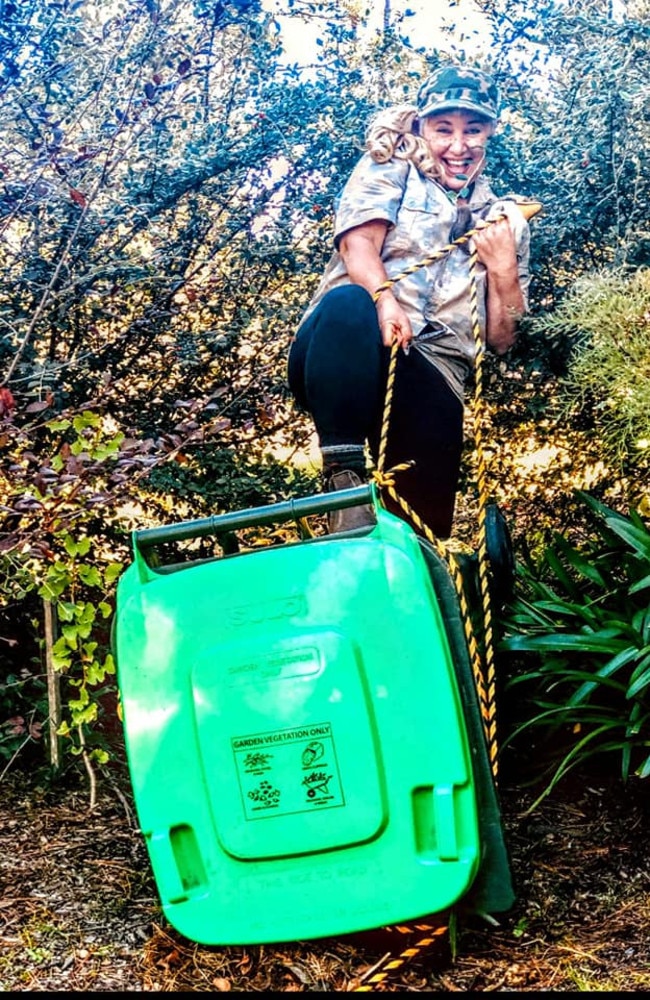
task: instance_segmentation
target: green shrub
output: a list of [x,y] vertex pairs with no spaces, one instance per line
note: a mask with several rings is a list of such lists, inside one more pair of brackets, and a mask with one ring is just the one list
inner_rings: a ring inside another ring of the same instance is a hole
[[505,678],[505,694],[516,692],[521,718],[516,719],[502,746],[540,733],[550,751],[550,778],[540,798],[544,797],[567,772],[598,756],[619,756],[623,781],[633,774],[642,779],[650,774],[650,529],[636,510],[628,516],[615,512],[583,491],[576,494],[593,512],[594,530],[575,546],[559,531],[536,565],[529,560],[518,565],[516,595],[502,615],[500,649],[515,654],[525,668]]
[[650,268],[641,268],[633,272],[621,268],[589,273],[576,280],[570,292],[555,311],[535,318],[532,323],[533,331],[552,341],[558,340],[570,345],[568,369],[561,383],[561,417],[571,426],[581,428],[591,440],[599,459],[617,471],[637,472],[637,485],[643,485],[650,463],[650,286]]

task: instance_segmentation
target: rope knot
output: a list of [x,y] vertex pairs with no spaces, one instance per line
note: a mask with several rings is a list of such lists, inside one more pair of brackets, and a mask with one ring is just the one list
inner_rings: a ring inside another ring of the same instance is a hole
[[415,465],[414,459],[409,461],[395,465],[390,469],[385,471],[378,469],[373,472],[372,476],[372,480],[376,483],[379,488],[395,488],[394,473],[404,471]]

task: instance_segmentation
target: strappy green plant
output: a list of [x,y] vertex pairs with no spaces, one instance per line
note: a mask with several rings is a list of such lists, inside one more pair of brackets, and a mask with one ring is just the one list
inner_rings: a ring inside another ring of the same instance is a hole
[[650,775],[650,529],[637,510],[625,517],[583,491],[576,494],[595,514],[593,531],[577,546],[558,532],[536,565],[529,559],[518,565],[515,597],[502,614],[500,650],[518,654],[514,659],[525,668],[506,677],[505,692],[516,691],[520,717],[502,742],[502,749],[534,731],[547,737],[546,744],[558,748],[551,756],[551,777],[532,809],[567,773],[599,755],[619,755],[621,776],[625,782],[632,774],[642,779]]

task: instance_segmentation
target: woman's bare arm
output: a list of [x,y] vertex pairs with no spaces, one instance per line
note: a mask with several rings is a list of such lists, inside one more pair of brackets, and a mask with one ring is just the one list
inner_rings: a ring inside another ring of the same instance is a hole
[[[379,286],[386,282],[388,277],[381,258],[381,252],[389,224],[383,220],[371,220],[344,233],[339,242],[339,250],[351,281],[360,285],[373,294]],[[413,333],[409,318],[390,289],[381,292],[376,304],[379,324],[384,345],[389,346],[396,342],[403,347],[411,341]]]

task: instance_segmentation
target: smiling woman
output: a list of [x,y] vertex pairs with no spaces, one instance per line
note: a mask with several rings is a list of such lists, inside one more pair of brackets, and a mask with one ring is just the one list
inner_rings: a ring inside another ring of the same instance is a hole
[[460,110],[441,113],[424,118],[421,130],[422,135],[439,170],[439,181],[450,191],[455,191],[461,196],[466,197],[469,193],[469,185],[478,175],[484,164],[487,141],[493,132],[492,122],[471,113]]
[[[462,64],[439,67],[419,88],[416,103],[383,110],[370,121],[365,149],[335,204],[334,251],[317,291],[307,307],[290,350],[287,377],[296,401],[313,416],[319,440],[326,491],[359,485],[366,476],[366,446],[376,463],[383,429],[383,407],[392,347],[398,348],[385,459],[388,468],[406,467],[399,480],[399,494],[416,516],[405,518],[421,534],[421,522],[441,539],[450,536],[463,444],[463,407],[465,387],[474,371],[477,348],[476,318],[482,340],[497,354],[505,354],[515,342],[518,322],[527,309],[529,228],[514,199],[498,199],[483,175],[485,151],[499,119],[499,94],[493,79],[479,68]],[[334,511],[329,531],[340,531],[372,524],[374,516],[369,506]],[[474,234],[447,253],[428,259],[469,230]],[[386,506],[403,518],[404,507],[387,497]],[[469,246],[477,253],[470,266]]]

